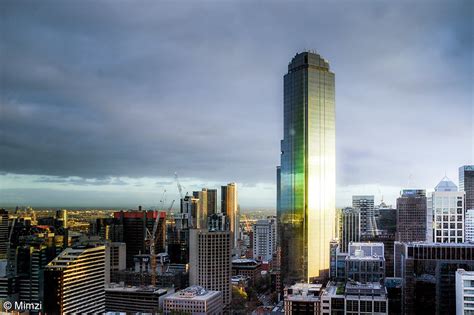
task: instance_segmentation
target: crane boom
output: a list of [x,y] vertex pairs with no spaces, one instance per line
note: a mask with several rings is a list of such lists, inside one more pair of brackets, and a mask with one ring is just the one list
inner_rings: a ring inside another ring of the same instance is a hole
[[183,190],[181,185],[179,181],[178,174],[179,173],[175,172],[175,178],[177,185],[178,190],[180,195],[180,198],[183,199],[183,194],[182,190]]

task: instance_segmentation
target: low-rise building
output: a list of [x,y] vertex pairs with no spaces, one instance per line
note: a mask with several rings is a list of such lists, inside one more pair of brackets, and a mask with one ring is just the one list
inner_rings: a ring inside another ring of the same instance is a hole
[[320,306],[320,294],[322,286],[321,284],[298,283],[288,288],[285,288],[284,297],[284,308],[285,314],[319,314]]
[[242,276],[249,279],[250,284],[253,284],[261,275],[262,268],[262,264],[254,259],[249,259],[243,258],[245,259],[234,259],[232,262],[232,276]]
[[164,304],[163,308],[164,314],[184,313],[197,314],[223,314],[223,308],[224,306],[222,292],[218,291],[211,291],[199,286],[192,286],[180,291],[179,291],[164,298]]
[[345,271],[347,280],[351,280],[361,282],[379,282],[385,278],[385,270],[384,247],[383,243],[351,243],[349,245],[349,253],[345,260]]
[[350,281],[346,283],[342,282],[329,282],[325,289],[322,292],[320,297],[321,301],[320,306],[321,315],[331,314],[332,315],[355,314],[378,314],[376,315],[388,314],[388,302],[387,291],[384,285],[376,282],[362,283]]
[[160,308],[160,298],[167,294],[174,293],[174,289],[166,289],[151,287],[152,286],[144,287],[127,286],[111,283],[105,290],[105,306],[106,312],[137,313],[151,313],[153,314],[158,312]]

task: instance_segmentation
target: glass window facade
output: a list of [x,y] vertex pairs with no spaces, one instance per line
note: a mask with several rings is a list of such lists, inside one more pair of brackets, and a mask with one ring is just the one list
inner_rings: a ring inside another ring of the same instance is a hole
[[281,144],[281,165],[279,171],[279,185],[278,216],[281,252],[281,268],[284,284],[302,280],[307,281],[314,279],[327,277],[329,269],[329,244],[334,235],[335,225],[335,80],[334,73],[330,72],[328,62],[315,53],[303,52],[295,56],[289,65],[288,72],[284,77],[284,137]]

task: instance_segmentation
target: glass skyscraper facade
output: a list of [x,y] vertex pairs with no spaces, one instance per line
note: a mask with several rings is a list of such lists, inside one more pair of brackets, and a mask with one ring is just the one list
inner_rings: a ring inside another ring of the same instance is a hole
[[335,226],[335,75],[330,71],[328,62],[314,52],[303,52],[296,55],[289,64],[287,73],[284,77],[284,135],[281,145],[281,163],[278,176],[278,226],[281,250],[281,272],[284,284],[298,281],[311,281],[315,279],[322,279],[328,276],[330,257],[330,242],[334,236]]

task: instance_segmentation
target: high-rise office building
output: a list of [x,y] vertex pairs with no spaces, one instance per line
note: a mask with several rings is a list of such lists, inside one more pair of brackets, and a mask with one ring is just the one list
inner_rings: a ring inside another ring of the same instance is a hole
[[405,243],[395,242],[395,277],[402,278],[402,310],[403,314],[434,314],[438,315],[451,314],[455,314],[456,309],[455,284],[455,278],[456,270],[461,268],[467,271],[474,271],[474,244],[460,243],[433,243],[423,242]]
[[204,229],[207,228],[208,212],[208,191],[205,187],[200,191],[194,191],[193,193],[193,197],[196,198],[199,205],[196,218],[197,224],[196,228],[200,229]]
[[428,219],[432,217],[432,226],[428,226],[428,229],[432,229],[431,238],[427,240],[442,243],[455,242],[460,243],[464,242],[464,191],[459,192],[456,185],[445,176],[435,188],[435,190],[428,199]]
[[126,243],[126,264],[128,269],[134,266],[133,256],[142,253],[148,253],[149,249],[145,244],[145,240],[147,233],[147,229],[151,232],[153,231],[153,227],[158,216],[158,222],[156,234],[155,251],[156,253],[165,252],[166,226],[166,212],[162,211],[141,210],[141,205],[138,211],[135,210],[115,212],[114,217],[116,221],[114,224],[121,225],[123,233],[123,242]]
[[276,249],[276,219],[266,219],[264,220],[259,220],[252,226],[253,232],[253,257],[256,259],[268,261],[272,260],[272,256]]
[[359,242],[361,233],[360,222],[360,213],[358,209],[350,208],[343,208],[340,213],[340,229],[339,233],[340,241],[340,251],[344,253],[348,253],[348,247],[350,242]]
[[86,247],[67,248],[46,266],[44,274],[44,284],[45,288],[44,297],[44,311],[48,314],[65,314],[80,313],[84,314],[101,313],[105,313],[105,246]]
[[375,230],[376,224],[375,225],[374,206],[374,195],[356,195],[352,197],[352,208],[358,210],[360,214],[360,226],[361,234],[375,234]]
[[7,257],[9,231],[9,216],[8,211],[4,209],[0,209],[0,259],[6,259]]
[[465,315],[474,314],[474,271],[466,271],[463,269],[458,269],[456,272],[456,315]]
[[122,271],[126,270],[126,244],[119,242],[106,242],[106,249],[105,253],[106,261],[106,271],[105,275],[107,284],[110,283],[116,273]]
[[465,191],[465,209],[474,209],[474,165],[464,165],[459,168],[459,191]]
[[231,301],[231,272],[232,268],[231,259],[231,245],[232,243],[230,231],[212,231],[201,229],[190,229],[190,252],[189,275],[189,281],[190,285],[196,285],[201,286],[208,290],[220,291],[222,293],[224,305],[229,305]]
[[221,186],[221,212],[228,217],[230,224],[230,230],[232,234],[232,242],[233,242],[232,246],[236,248],[239,234],[239,221],[238,203],[237,194],[237,185],[234,183],[230,183],[225,186]]
[[63,209],[59,209],[61,210],[56,210],[56,225],[65,228],[67,228],[67,210]]
[[465,220],[464,224],[465,228],[465,241],[468,242],[474,242],[474,209],[467,209],[465,213]]
[[428,224],[426,190],[414,189],[406,189],[401,191],[401,195],[397,200],[397,240],[401,242],[420,241],[425,241],[427,237]]
[[217,189],[207,189],[207,209],[208,215],[216,214],[217,212]]
[[278,230],[281,249],[281,272],[283,283],[291,283],[296,281],[328,278],[329,268],[330,241],[334,238],[335,230],[335,85],[335,77],[329,68],[329,63],[316,53],[310,52],[303,52],[296,55],[288,65],[288,72],[284,77],[284,122],[283,139],[281,143],[281,163],[276,175],[280,177],[278,190],[280,192],[278,218]]

